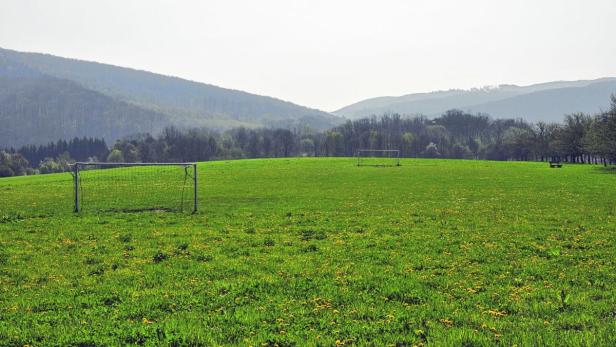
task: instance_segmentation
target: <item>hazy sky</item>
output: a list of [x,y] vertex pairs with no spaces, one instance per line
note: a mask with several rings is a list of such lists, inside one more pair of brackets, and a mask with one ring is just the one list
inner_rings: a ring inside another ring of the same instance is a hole
[[524,84],[555,80],[586,79],[616,75],[616,0],[377,0],[371,1],[347,0],[245,0],[162,1],[146,0],[89,1],[81,0],[0,0],[0,47],[18,50],[40,52],[131,67],[276,97],[305,105],[330,111],[365,98],[453,88],[466,88],[505,83]]

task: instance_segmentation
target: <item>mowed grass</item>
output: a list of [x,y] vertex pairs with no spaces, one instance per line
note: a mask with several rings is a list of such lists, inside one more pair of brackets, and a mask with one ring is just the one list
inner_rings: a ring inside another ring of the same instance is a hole
[[200,212],[195,215],[154,211],[135,213],[72,213],[71,175],[67,174],[0,179],[0,345],[281,345],[518,345],[523,346],[546,345],[616,345],[616,174],[596,166],[566,165],[561,169],[549,169],[545,163],[532,163],[404,159],[401,167],[356,167],[353,158],[333,159],[281,159],[207,162],[199,165]]

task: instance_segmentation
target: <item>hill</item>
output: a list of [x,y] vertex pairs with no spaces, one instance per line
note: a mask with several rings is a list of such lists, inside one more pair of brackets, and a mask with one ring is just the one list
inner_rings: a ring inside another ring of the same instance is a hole
[[496,118],[521,118],[534,122],[539,121],[558,122],[562,120],[563,115],[576,112],[595,113],[607,108],[609,104],[609,97],[612,93],[616,93],[616,78],[605,78],[596,80],[551,82],[527,86],[503,85],[493,88],[482,88],[467,90],[454,90],[404,95],[399,97],[381,97],[365,100],[348,106],[334,112],[334,114],[354,119],[387,113],[397,113],[411,115],[421,114],[431,117],[438,116],[447,110],[456,108],[471,112],[485,112]]
[[[343,121],[339,118],[328,113],[269,97],[256,95],[241,91],[226,89],[210,85],[143,71],[92,62],[63,58],[45,54],[19,52],[0,48],[0,77],[18,79],[44,76],[72,82],[77,86],[105,96],[111,101],[131,106],[130,110],[143,114],[164,118],[165,122],[179,126],[198,127],[203,126],[218,129],[222,129],[236,126],[259,127],[263,126],[292,127],[308,126],[317,129],[326,129]],[[134,127],[134,133],[144,130],[137,124],[140,120],[139,115],[133,120],[130,112],[121,115],[128,128]],[[100,122],[86,114],[84,124],[90,124],[92,128],[88,133],[96,133]],[[9,122],[16,122],[23,116],[18,112],[4,113]],[[28,140],[46,137],[43,132],[30,133]],[[41,81],[41,88],[45,89],[48,79],[27,81],[31,85]],[[37,104],[35,99],[29,99],[33,103],[30,108],[47,108],[47,104]],[[58,107],[70,107],[70,99],[65,98],[56,102],[62,102]],[[87,99],[74,101],[84,106],[84,110],[88,110]],[[113,127],[112,123],[101,124],[106,128]],[[63,118],[61,113],[49,117]],[[0,103],[0,108],[6,108],[4,104]],[[19,89],[11,92],[18,93]],[[106,139],[112,141],[116,138]]]
[[[172,201],[182,192],[176,187],[174,196],[160,184],[176,185],[171,176],[156,180],[155,176],[126,171],[126,179],[90,183],[121,195],[121,199],[99,200],[85,180],[82,186],[85,211],[77,216],[72,213],[72,176],[67,173],[0,179],[0,274],[2,310],[0,345],[96,345],[326,345],[397,345],[469,346],[518,345],[612,346],[616,344],[614,310],[616,299],[616,273],[614,269],[616,214],[616,175],[593,165],[568,165],[556,170],[543,163],[403,159],[401,168],[356,167],[353,158],[284,159],[206,162],[199,165],[199,214],[166,213],[156,209],[134,213],[88,211],[89,202],[106,203],[109,210],[129,201],[150,206],[161,199]],[[135,191],[133,182],[146,179],[152,189]]]
[[171,123],[168,116],[154,111],[147,110],[82,87],[73,82],[46,76],[18,78],[0,77],[0,144],[0,148],[30,144],[44,144],[61,139],[70,139],[76,137],[91,137],[104,138],[112,141],[123,136],[144,132],[155,133]]

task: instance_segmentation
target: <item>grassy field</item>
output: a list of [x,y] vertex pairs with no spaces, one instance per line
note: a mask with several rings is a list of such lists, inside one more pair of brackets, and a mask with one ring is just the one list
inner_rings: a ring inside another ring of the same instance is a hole
[[568,165],[559,170],[540,163],[433,160],[403,160],[400,168],[355,167],[353,159],[278,159],[209,162],[199,165],[200,212],[195,215],[154,211],[134,213],[72,213],[71,175],[63,174],[0,179],[0,345],[200,345],[449,345],[459,346],[616,345],[616,174],[594,166]]

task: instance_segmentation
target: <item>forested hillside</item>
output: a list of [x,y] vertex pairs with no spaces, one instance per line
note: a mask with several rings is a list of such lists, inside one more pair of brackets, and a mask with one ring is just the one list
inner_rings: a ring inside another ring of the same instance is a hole
[[341,123],[341,119],[328,113],[269,97],[256,95],[241,91],[226,89],[207,84],[126,68],[109,65],[63,58],[44,54],[17,52],[0,48],[0,76],[8,65],[18,65],[27,70],[75,82],[83,87],[142,108],[164,114],[177,126],[199,127],[204,126],[216,129],[222,129],[238,126],[257,127],[262,126],[311,127],[317,129],[325,129]]
[[104,138],[112,142],[121,137],[140,132],[157,133],[164,127],[171,124],[169,117],[161,113],[141,108],[82,87],[71,81],[35,74],[28,75],[26,70],[12,70],[14,77],[0,76],[0,147],[19,146],[29,144],[42,144],[57,140],[83,136]]

